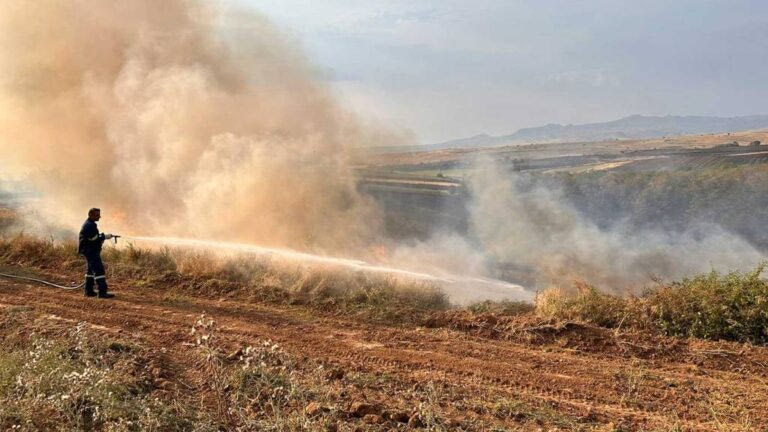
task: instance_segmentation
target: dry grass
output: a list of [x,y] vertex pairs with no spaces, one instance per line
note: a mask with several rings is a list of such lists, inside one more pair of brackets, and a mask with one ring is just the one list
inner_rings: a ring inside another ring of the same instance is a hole
[[124,430],[128,431],[149,430],[185,430],[191,425],[192,417],[177,404],[156,398],[150,372],[152,363],[149,351],[133,342],[95,336],[84,323],[62,327],[50,326],[44,318],[22,309],[5,309],[0,312],[0,326],[4,343],[0,349],[0,429],[5,430],[37,431],[42,430]]
[[[389,324],[424,324],[432,313],[452,309],[446,297],[436,286],[377,275],[324,268],[312,268],[281,264],[247,257],[223,259],[208,254],[178,249],[147,250],[130,246],[122,248],[106,248],[104,255],[109,277],[163,290],[170,301],[183,301],[184,296],[216,298],[229,297],[244,301],[304,306],[330,314]],[[582,321],[608,328],[636,328],[673,336],[748,342],[764,344],[768,341],[768,282],[760,276],[764,270],[763,265],[750,273],[733,272],[723,275],[713,272],[654,288],[639,297],[620,297],[604,293],[583,283],[570,290],[551,289],[540,294],[535,307],[515,302],[482,302],[466,308],[473,315],[508,316],[530,314],[557,321]],[[80,272],[83,260],[76,255],[74,243],[62,243],[19,235],[9,239],[0,239],[0,265],[57,272]]]
[[[333,314],[355,315],[367,320],[389,323],[417,322],[424,313],[450,308],[449,300],[439,288],[431,284],[388,276],[330,268],[308,267],[267,261],[263,259],[245,256],[223,259],[211,254],[181,249],[164,248],[157,250],[142,249],[130,245],[121,248],[107,247],[103,253],[109,279],[128,280],[137,286],[147,286],[162,290],[169,294],[190,295],[214,298],[230,297],[245,301],[265,302],[306,306]],[[76,253],[75,243],[39,239],[22,235],[0,240],[0,265],[36,270],[62,272],[73,275],[81,272],[83,261]]]
[[195,371],[184,376],[175,376],[173,360],[134,340],[128,341],[106,336],[84,324],[64,324],[21,309],[2,309],[0,313],[0,336],[5,341],[0,350],[0,430],[20,431],[211,431],[234,430],[285,431],[324,430],[334,419],[327,415],[308,416],[304,409],[311,400],[329,408],[340,404],[322,389],[327,383],[325,369],[314,363],[299,365],[297,361],[280,347],[269,341],[261,341],[228,355],[217,337],[216,322],[202,315],[193,325],[183,367]]
[[536,312],[540,317],[562,321],[583,321],[603,327],[614,328],[624,325],[640,326],[643,322],[643,312],[636,297],[624,298],[601,292],[594,287],[583,283],[577,283],[573,289],[552,288],[539,294],[536,303]]

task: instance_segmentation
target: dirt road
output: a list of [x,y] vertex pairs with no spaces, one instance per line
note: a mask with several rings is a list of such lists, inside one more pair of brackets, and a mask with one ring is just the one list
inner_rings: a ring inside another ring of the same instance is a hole
[[164,348],[177,371],[172,380],[182,386],[193,371],[185,370],[184,345],[190,342],[189,330],[197,317],[203,312],[218,322],[220,338],[233,348],[268,339],[278,343],[294,356],[344,371],[345,378],[335,385],[345,401],[373,400],[394,411],[429,406],[450,430],[474,430],[472,425],[490,425],[501,430],[768,430],[768,349],[735,344],[646,338],[579,325],[535,329],[525,332],[531,338],[512,337],[482,331],[484,324],[474,326],[481,331],[417,327],[389,327],[330,317],[302,308],[183,297],[167,297],[160,289],[140,288],[113,282],[118,298],[108,301],[83,298],[79,292],[56,290],[0,279],[0,306],[25,306],[56,319],[90,323],[100,330],[135,338],[160,350]]

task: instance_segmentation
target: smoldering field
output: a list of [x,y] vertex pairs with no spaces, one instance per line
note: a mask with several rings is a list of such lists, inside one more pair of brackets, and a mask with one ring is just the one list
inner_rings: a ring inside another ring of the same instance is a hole
[[[689,218],[680,229],[661,229],[661,223],[642,226],[620,211],[593,197],[589,198],[593,205],[600,208],[602,218],[612,222],[600,224],[577,209],[573,197],[569,197],[558,183],[544,181],[508,172],[492,162],[485,161],[471,181],[473,201],[471,215],[474,232],[488,255],[498,262],[511,262],[536,269],[536,284],[542,286],[566,286],[575,281],[582,281],[616,294],[631,292],[637,294],[655,281],[667,281],[709,271],[749,270],[766,258],[765,251],[751,241],[707,219]],[[744,211],[762,212],[755,203],[745,203]],[[676,191],[684,196],[686,191]]]
[[464,302],[520,293],[488,280],[496,277],[499,262],[532,271],[529,289],[568,285],[580,280],[614,292],[637,291],[657,278],[670,279],[713,269],[752,269],[766,254],[746,239],[715,225],[692,224],[684,230],[670,231],[616,224],[606,227],[596,224],[569,204],[558,188],[526,185],[526,180],[487,160],[477,161],[469,181],[468,229],[461,232],[437,230],[427,238],[406,240],[389,235],[383,228],[383,213],[377,202],[357,190],[351,160],[351,148],[399,143],[409,138],[384,126],[373,125],[342,108],[296,42],[259,14],[214,4],[183,0],[114,2],[56,1],[29,2],[10,0],[0,5],[0,145],[3,175],[31,186],[39,197],[26,210],[26,228],[47,236],[51,227],[77,227],[89,206],[103,208],[105,229],[131,235],[175,237],[239,243],[354,258],[451,280],[453,297]]

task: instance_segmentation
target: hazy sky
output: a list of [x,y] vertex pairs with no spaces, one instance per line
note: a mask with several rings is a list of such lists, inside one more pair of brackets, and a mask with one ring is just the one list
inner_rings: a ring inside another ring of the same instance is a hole
[[394,127],[411,129],[422,144],[483,133],[506,134],[519,128],[550,123],[578,123],[609,120],[631,114],[736,115],[768,113],[768,0],[652,0],[630,1],[608,0],[418,0],[239,0],[271,17],[279,26],[296,37],[349,107]]

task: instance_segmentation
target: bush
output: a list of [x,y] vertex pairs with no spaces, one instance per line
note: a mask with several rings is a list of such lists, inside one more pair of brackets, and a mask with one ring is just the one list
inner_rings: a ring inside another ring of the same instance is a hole
[[714,340],[724,340],[768,344],[768,281],[760,277],[766,266],[762,264],[750,273],[733,272],[723,275],[714,271],[652,289],[639,298],[625,298],[603,293],[588,285],[580,285],[576,291],[569,292],[559,289],[548,290],[541,294],[537,300],[536,313],[547,318],[584,321],[608,328],[627,327],[650,329],[672,336],[691,337]]
[[695,337],[707,339],[719,339],[768,344],[768,282],[760,277],[766,266],[762,265],[750,273],[733,272],[723,275],[713,272],[680,281],[657,289],[650,293],[646,299],[652,319],[663,332],[670,335]]

